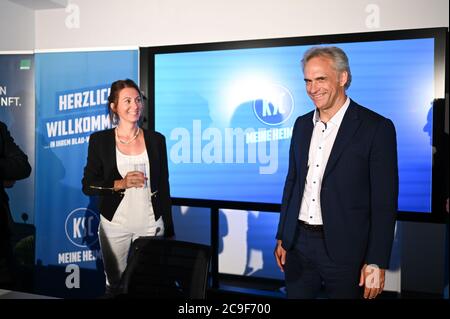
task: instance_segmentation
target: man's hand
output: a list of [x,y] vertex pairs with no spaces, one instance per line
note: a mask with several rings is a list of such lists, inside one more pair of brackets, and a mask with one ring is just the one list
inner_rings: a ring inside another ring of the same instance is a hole
[[281,246],[282,242],[281,240],[277,240],[277,243],[275,248],[274,253],[276,260],[278,266],[282,272],[284,272],[284,268],[286,256],[286,250]]
[[365,286],[364,293],[364,299],[374,299],[383,291],[385,282],[385,269],[380,269],[377,265],[371,264],[370,265],[364,264],[361,270],[359,286]]

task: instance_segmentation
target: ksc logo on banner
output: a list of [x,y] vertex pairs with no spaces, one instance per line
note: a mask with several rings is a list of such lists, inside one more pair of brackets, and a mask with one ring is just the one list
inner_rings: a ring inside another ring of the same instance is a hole
[[86,208],[78,208],[69,213],[66,219],[65,224],[65,232],[68,239],[72,243],[76,246],[81,248],[90,247],[95,244],[98,240],[97,231],[99,223],[99,219],[97,214],[91,210]]
[[287,121],[293,112],[294,108],[294,100],[292,95],[288,89],[280,85],[271,85],[266,90],[263,97],[254,100],[253,105],[254,112],[257,118],[263,123],[267,125],[273,126],[281,124]]

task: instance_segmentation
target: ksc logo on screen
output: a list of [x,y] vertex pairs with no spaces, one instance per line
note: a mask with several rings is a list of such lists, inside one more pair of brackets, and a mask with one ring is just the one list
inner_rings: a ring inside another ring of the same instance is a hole
[[257,118],[264,124],[273,126],[281,124],[288,120],[294,109],[294,100],[292,95],[287,88],[280,85],[272,85],[264,90],[264,96],[254,100],[253,105],[254,112]]
[[89,247],[94,244],[98,241],[97,228],[98,230],[99,221],[98,214],[89,209],[85,208],[77,208],[69,213],[66,219],[65,224],[65,231],[66,235],[70,242],[79,247]]

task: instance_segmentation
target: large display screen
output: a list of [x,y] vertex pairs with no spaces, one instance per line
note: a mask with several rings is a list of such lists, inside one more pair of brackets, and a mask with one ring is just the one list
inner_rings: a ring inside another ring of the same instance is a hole
[[443,96],[444,81],[443,61],[445,46],[439,36],[441,28],[421,31],[417,37],[413,31],[357,34],[350,36],[296,38],[235,42],[230,43],[150,48],[149,62],[151,93],[150,104],[153,103],[155,129],[166,136],[172,197],[225,202],[280,204],[289,161],[288,156],[293,126],[297,117],[313,110],[314,105],[307,95],[300,61],[305,51],[318,44],[339,46],[348,54],[353,79],[347,94],[354,101],[392,120],[397,132],[400,189],[399,196],[399,211],[404,212],[428,213],[432,211],[433,147],[432,116],[428,116],[434,100]]

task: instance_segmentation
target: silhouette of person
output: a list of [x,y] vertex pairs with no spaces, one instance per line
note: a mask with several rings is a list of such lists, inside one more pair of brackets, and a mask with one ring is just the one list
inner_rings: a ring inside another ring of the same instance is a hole
[[13,266],[14,262],[12,249],[10,240],[12,219],[9,204],[9,198],[4,189],[13,186],[16,180],[24,179],[30,175],[31,171],[31,167],[28,161],[27,155],[21,150],[19,146],[15,144],[14,140],[4,123],[0,121],[0,287],[9,288],[13,287],[14,282],[13,273]]
[[449,151],[448,144],[449,140],[449,136],[444,129],[444,121],[440,120],[445,118],[445,99],[435,99],[427,114],[427,121],[422,130],[427,133],[430,139],[430,144],[433,148],[433,162],[434,170],[441,173],[434,175],[440,180],[433,184],[438,187],[434,189],[433,192],[438,194],[438,206],[440,210],[448,213],[449,185],[449,171],[448,167]]
[[437,200],[437,205],[438,213],[442,213],[446,222],[446,230],[444,276],[444,298],[448,299],[449,287],[449,273],[448,269],[449,249],[449,239],[448,241],[449,233],[449,170],[448,166],[449,156],[449,136],[447,132],[445,132],[443,119],[445,119],[445,99],[435,99],[427,114],[427,121],[423,129],[424,132],[428,133],[430,140],[430,144],[433,148],[433,170],[439,172],[432,177],[439,179],[433,182],[433,194],[434,200]]

